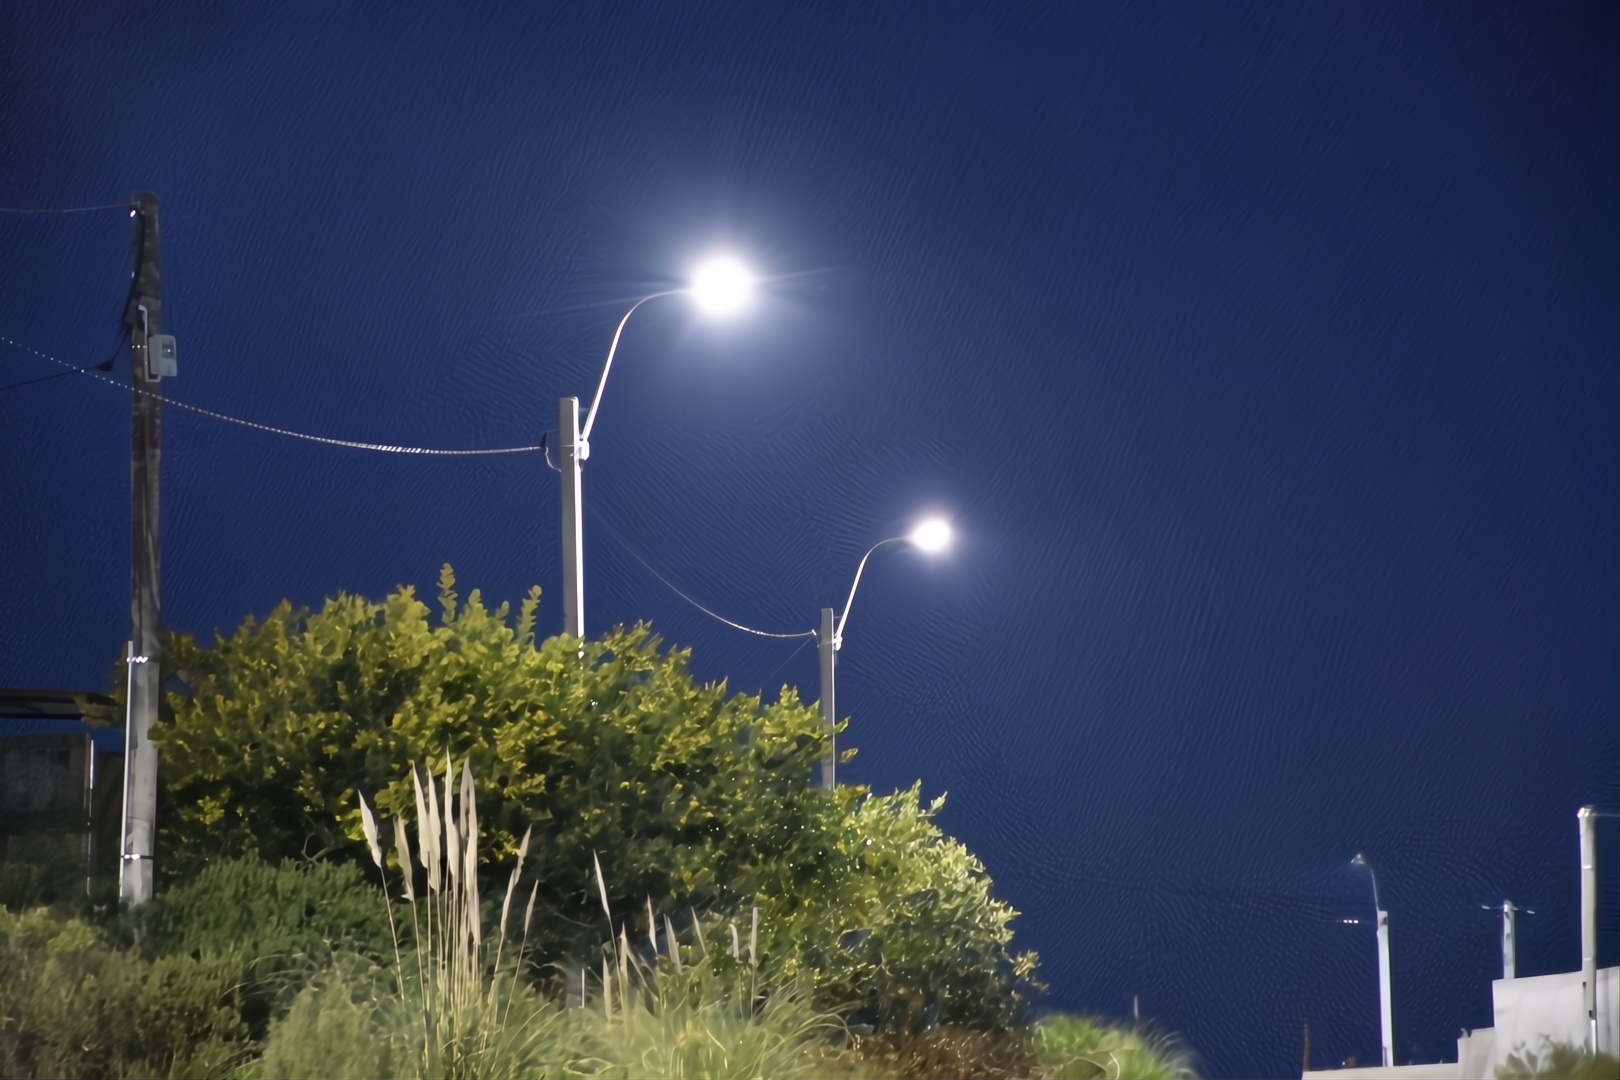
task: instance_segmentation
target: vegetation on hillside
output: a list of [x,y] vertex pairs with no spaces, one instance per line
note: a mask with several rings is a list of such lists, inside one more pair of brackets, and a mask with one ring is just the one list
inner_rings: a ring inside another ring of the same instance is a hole
[[228,1076],[1098,1076],[1187,1074],[1186,1059],[1142,1034],[1063,1017],[1028,1023],[1036,959],[1011,950],[1013,909],[995,898],[984,866],[934,822],[943,800],[923,801],[920,785],[888,795],[811,786],[828,735],[816,711],[785,687],[774,703],[691,679],[687,653],[665,650],[647,628],[619,629],[597,641],[534,637],[537,590],[513,613],[458,596],[446,567],[436,617],[404,587],[378,603],[340,595],[317,613],[284,605],[207,646],[179,634],[170,643],[166,708],[156,735],[163,748],[159,899],[140,909],[29,910],[0,914],[0,1074]]

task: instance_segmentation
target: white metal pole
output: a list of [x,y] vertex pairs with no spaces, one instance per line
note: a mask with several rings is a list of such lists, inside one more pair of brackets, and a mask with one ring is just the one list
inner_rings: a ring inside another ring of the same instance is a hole
[[559,436],[561,444],[562,504],[562,540],[564,633],[582,639],[585,635],[583,600],[584,582],[582,544],[582,464],[586,453],[579,426],[579,400],[573,397],[565,397],[559,401]]
[[1583,806],[1578,812],[1581,866],[1580,898],[1581,908],[1581,935],[1583,1002],[1586,1018],[1588,1051],[1595,1056],[1597,1052],[1596,958],[1597,938],[1596,825],[1597,811],[1596,806]]
[[1377,912],[1377,933],[1380,991],[1381,1047],[1384,1067],[1394,1066],[1390,965],[1389,914],[1380,908]]
[[1516,978],[1516,914],[1518,909],[1509,901],[1504,901],[1501,908],[1502,914],[1502,947],[1503,979],[1508,980]]
[[820,666],[821,700],[821,711],[824,722],[828,729],[828,748],[822,762],[822,788],[832,790],[836,785],[836,749],[833,729],[837,723],[835,695],[835,673],[837,642],[835,635],[834,609],[824,608],[821,612],[821,621],[818,639]]

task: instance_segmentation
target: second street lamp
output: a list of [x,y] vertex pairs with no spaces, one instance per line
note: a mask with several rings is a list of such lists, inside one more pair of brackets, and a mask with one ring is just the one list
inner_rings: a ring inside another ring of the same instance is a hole
[[822,761],[822,787],[830,791],[836,786],[836,744],[831,730],[837,723],[835,692],[836,655],[841,647],[843,631],[866,563],[879,548],[893,543],[908,543],[926,554],[936,554],[951,545],[952,528],[945,519],[931,518],[922,521],[907,534],[882,540],[868,549],[858,565],[842,615],[835,617],[834,609],[822,608],[820,628],[817,634],[820,664],[821,712],[828,729],[828,750]]
[[613,336],[592,403],[581,428],[578,397],[566,397],[559,400],[560,471],[562,475],[562,520],[564,633],[583,639],[585,635],[583,597],[584,576],[582,546],[583,521],[582,504],[582,465],[589,455],[589,438],[622,333],[632,314],[649,300],[676,295],[688,294],[704,313],[717,316],[733,313],[745,304],[753,292],[754,278],[738,260],[723,256],[699,265],[687,287],[652,293],[635,302],[622,317]]

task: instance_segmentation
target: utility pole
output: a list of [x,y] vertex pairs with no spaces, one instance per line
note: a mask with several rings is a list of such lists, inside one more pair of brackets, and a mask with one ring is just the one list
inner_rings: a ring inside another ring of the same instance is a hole
[[1587,1031],[1586,1044],[1588,1052],[1595,1056],[1598,1052],[1597,971],[1597,946],[1598,930],[1597,901],[1597,848],[1596,829],[1597,807],[1582,806],[1577,812],[1581,864],[1580,895],[1581,919],[1580,926],[1582,965],[1583,1017]]
[[581,639],[585,636],[583,602],[584,580],[582,546],[582,464],[588,454],[588,446],[581,437],[578,398],[566,397],[559,400],[559,431],[562,483],[562,538],[564,633]]
[[157,197],[143,190],[134,196],[136,270],[123,321],[130,332],[132,363],[131,521],[132,533],[131,593],[132,645],[129,657],[125,761],[125,817],[120,866],[120,897],[134,906],[152,899],[159,757],[148,735],[158,715],[161,691],[162,647],[159,504],[162,432],[161,377],[174,374],[174,338],[161,335],[161,265]]
[[828,731],[828,749],[822,761],[822,787],[826,790],[833,790],[836,785],[836,750],[834,730],[837,723],[835,700],[835,674],[836,654],[838,643],[835,637],[834,609],[824,608],[821,612],[821,622],[818,636],[821,694],[820,706],[823,719]]
[[1376,910],[1377,924],[1376,928],[1379,966],[1381,1047],[1382,1064],[1386,1067],[1394,1067],[1390,956],[1389,923],[1389,913],[1381,909]]
[[[1522,911],[1528,914],[1534,914],[1532,910],[1519,908],[1509,900],[1505,900],[1493,908],[1502,915],[1501,933],[1502,977],[1506,981],[1516,978],[1516,915]],[[1491,905],[1484,905],[1489,910],[1493,909]]]

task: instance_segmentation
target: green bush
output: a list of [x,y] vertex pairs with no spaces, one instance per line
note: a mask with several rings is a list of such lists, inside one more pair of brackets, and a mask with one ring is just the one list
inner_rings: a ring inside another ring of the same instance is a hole
[[785,687],[775,703],[692,681],[685,652],[665,651],[646,627],[616,630],[599,641],[533,637],[538,589],[522,604],[514,627],[507,606],[489,611],[474,591],[462,604],[447,566],[440,582],[442,616],[436,622],[407,587],[376,603],[341,595],[315,613],[285,605],[205,648],[186,635],[171,638],[165,668],[187,688],[170,694],[157,730],[164,758],[160,867],[167,881],[182,880],[221,859],[253,854],[269,862],[314,857],[356,862],[365,852],[355,787],[374,793],[383,816],[415,816],[411,762],[470,760],[484,817],[485,859],[505,859],[527,826],[536,828],[531,880],[539,882],[536,957],[543,963],[571,964],[594,956],[604,928],[593,910],[592,861],[601,859],[617,910],[695,911],[722,920],[757,902],[767,925],[766,959],[790,981],[806,975],[817,1005],[875,1009],[886,1022],[911,1023],[928,1016],[981,1027],[1007,1023],[1024,1005],[1017,990],[1035,960],[1010,953],[1012,909],[990,897],[990,882],[975,859],[935,827],[916,790],[876,799],[860,788],[824,793],[810,783],[828,736],[818,713]]
[[1143,1080],[1171,1080],[1194,1075],[1189,1056],[1167,1037],[1151,1035],[1139,1029],[1117,1027],[1090,1019],[1055,1014],[1041,1021],[1034,1029],[1034,1042],[1042,1076],[1068,1080],[1117,1080],[1122,1077]]
[[273,866],[251,856],[214,862],[192,880],[175,884],[142,907],[123,912],[109,928],[119,942],[138,946],[146,958],[186,957],[235,966],[239,1015],[255,1039],[263,1038],[274,1010],[285,1007],[312,977],[331,966],[335,956],[351,953],[375,963],[392,954],[389,926],[381,892],[353,864],[284,862]]
[[97,928],[38,909],[18,915],[0,911],[0,1076],[15,1077],[225,1076],[248,1049],[248,1033],[240,1018],[234,986],[239,966],[230,959],[200,959],[178,956],[147,960],[133,951],[114,948]]

